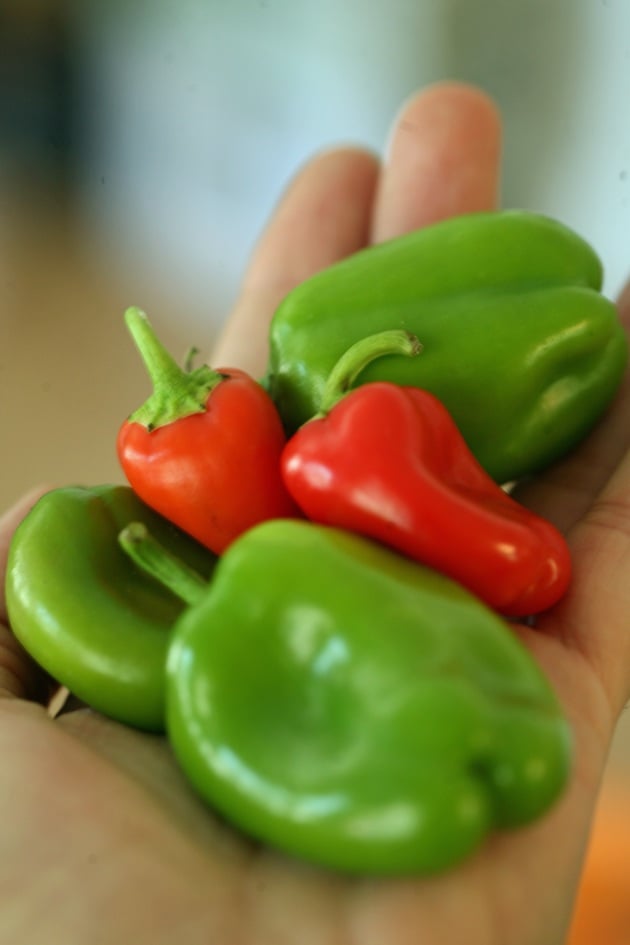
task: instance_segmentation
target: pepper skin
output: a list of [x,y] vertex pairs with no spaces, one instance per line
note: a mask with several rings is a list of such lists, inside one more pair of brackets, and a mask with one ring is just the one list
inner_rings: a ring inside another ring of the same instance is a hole
[[570,735],[553,693],[536,663],[505,622],[454,582],[359,536],[298,520],[264,522],[238,539],[220,560],[208,592],[182,615],[174,631],[167,661],[167,732],[180,766],[204,799],[248,834],[282,850],[336,870],[380,875],[438,871],[454,864],[477,849],[490,830],[525,824],[545,812],[564,788],[570,763]]
[[13,633],[34,659],[55,679],[90,706],[119,721],[147,730],[160,731],[164,728],[164,667],[170,630],[185,606],[178,597],[136,568],[118,545],[118,532],[132,520],[140,520],[168,548],[202,576],[211,577],[216,557],[148,508],[125,486],[101,486],[90,488],[73,487],[57,489],[43,495],[17,529],[10,547],[6,583],[7,610]]
[[286,439],[279,415],[268,393],[245,372],[235,369],[215,371],[204,365],[193,371],[182,370],[167,353],[153,333],[145,314],[135,307],[126,311],[126,320],[153,381],[154,390],[150,398],[121,425],[116,443],[120,464],[130,485],[144,502],[218,555],[241,533],[266,518],[299,515],[283,484],[278,463]]
[[570,552],[562,534],[551,524],[519,504],[498,486],[474,458],[445,407],[431,394],[414,388],[376,382],[357,388],[341,398],[325,416],[308,421],[289,441],[281,458],[285,485],[308,519],[359,533],[378,540],[455,579],[503,615],[518,617],[534,614],[553,606],[567,591],[571,570]]
[[270,331],[270,354],[266,382],[289,434],[316,413],[328,375],[345,350],[365,336],[396,327],[415,334],[424,347],[422,356],[411,361],[394,357],[380,359],[361,373],[358,384],[382,380],[429,390],[445,404],[477,459],[497,482],[507,483],[541,470],[573,448],[595,424],[617,390],[626,365],[628,347],[613,304],[600,294],[602,275],[600,260],[584,240],[558,222],[532,213],[516,210],[459,216],[362,251],[320,272],[291,291],[275,312]]

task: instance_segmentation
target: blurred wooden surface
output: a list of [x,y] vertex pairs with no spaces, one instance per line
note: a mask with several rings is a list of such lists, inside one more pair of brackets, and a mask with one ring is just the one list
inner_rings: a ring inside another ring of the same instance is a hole
[[112,260],[100,256],[94,237],[61,202],[40,194],[35,200],[0,190],[0,430],[2,434],[2,470],[0,474],[0,504],[3,508],[29,487],[42,482],[55,484],[122,481],[115,453],[115,438],[120,423],[149,394],[149,380],[122,319],[126,307],[134,303],[146,309],[158,332],[175,357],[181,357],[193,343],[207,356],[213,337],[209,327],[205,337],[183,338],[184,330],[178,323],[176,303],[153,285],[139,283]]

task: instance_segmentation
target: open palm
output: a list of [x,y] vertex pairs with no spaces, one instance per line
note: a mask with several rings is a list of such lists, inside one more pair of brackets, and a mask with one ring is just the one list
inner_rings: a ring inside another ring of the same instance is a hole
[[[0,941],[19,945],[77,945],[120,942],[243,945],[453,945],[563,945],[598,789],[615,723],[630,692],[630,581],[630,456],[630,391],[627,384],[603,422],[573,456],[521,491],[519,497],[567,531],[574,558],[574,582],[569,596],[532,629],[518,628],[555,687],[573,727],[576,745],[574,770],[568,791],[545,818],[528,828],[493,836],[476,856],[441,877],[384,881],[349,879],[309,867],[250,842],[213,817],[188,788],[164,739],[130,730],[81,707],[51,720],[42,705],[44,682],[4,626],[0,630],[0,775]],[[446,83],[410,99],[397,118],[385,163],[358,149],[324,153],[308,164],[293,182],[256,249],[237,307],[212,358],[214,364],[240,366],[260,376],[266,359],[267,326],[275,306],[291,287],[325,266],[369,244],[455,214],[494,207],[498,188],[501,127],[494,107],[480,92]],[[0,536],[0,560],[14,527],[33,497],[5,517]],[[630,322],[630,295],[619,307]]]

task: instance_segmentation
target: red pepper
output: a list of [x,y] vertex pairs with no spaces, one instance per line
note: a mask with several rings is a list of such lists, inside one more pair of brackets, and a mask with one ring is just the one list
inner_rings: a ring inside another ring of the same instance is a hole
[[154,383],[153,395],[121,425],[117,441],[118,458],[129,482],[139,498],[156,511],[219,555],[240,533],[269,518],[292,517],[300,514],[283,484],[279,464],[286,437],[274,403],[259,383],[238,369],[213,370],[205,365],[192,371],[181,369],[158,342],[144,313],[135,307],[126,312],[126,321]]
[[[495,609],[508,616],[522,617],[547,609],[560,599],[568,587],[571,569],[570,553],[563,537],[553,525],[517,503],[487,474],[471,453],[449,412],[436,397],[425,391],[384,382],[367,383],[338,398],[366,363],[383,353],[392,353],[392,336],[406,334],[388,332],[370,339],[372,348],[359,341],[334,370],[324,396],[324,411],[299,429],[284,448],[282,463],[284,480],[292,496],[310,520],[368,535],[457,580]],[[417,350],[407,336],[406,347],[399,348],[399,353],[414,354]],[[376,339],[385,347],[374,355]]]

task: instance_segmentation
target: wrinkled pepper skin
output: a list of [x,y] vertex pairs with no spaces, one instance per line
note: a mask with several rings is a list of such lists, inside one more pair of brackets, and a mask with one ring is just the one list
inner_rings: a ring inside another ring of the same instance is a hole
[[161,542],[202,575],[210,577],[216,557],[144,505],[127,486],[106,486],[88,488],[72,487],[53,490],[42,497],[19,526],[10,546],[6,583],[7,607],[12,630],[24,647],[49,674],[93,708],[117,720],[150,731],[164,730],[164,669],[170,630],[185,606],[177,597],[137,569],[118,545],[118,532],[132,520],[142,521]]
[[578,235],[554,220],[527,212],[518,210],[460,216],[364,250],[324,270],[292,290],[275,312],[270,331],[270,358],[265,381],[289,433],[316,414],[327,377],[345,350],[366,335],[398,327],[416,335],[424,348],[421,356],[412,360],[389,356],[375,361],[359,376],[357,384],[380,380],[427,389],[445,403],[477,459],[497,482],[505,483],[539,471],[574,447],[597,421],[618,388],[627,360],[627,343],[614,305],[601,295],[602,271],[598,256]]
[[491,829],[521,825],[541,815],[562,791],[570,764],[570,734],[547,681],[508,625],[458,585],[360,536],[299,520],[264,522],[237,540],[219,562],[209,592],[182,615],[174,630],[167,665],[167,732],[176,755],[188,778],[207,802],[247,833],[292,854],[337,870],[368,874],[399,874],[444,870],[476,849]]

